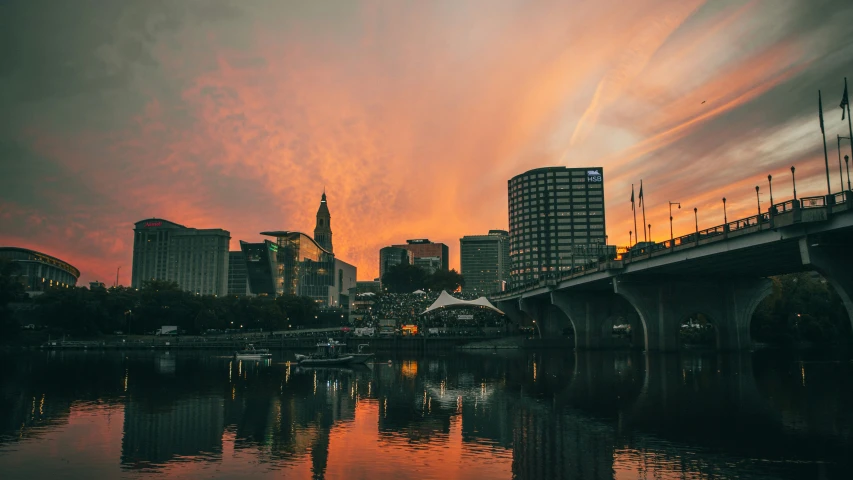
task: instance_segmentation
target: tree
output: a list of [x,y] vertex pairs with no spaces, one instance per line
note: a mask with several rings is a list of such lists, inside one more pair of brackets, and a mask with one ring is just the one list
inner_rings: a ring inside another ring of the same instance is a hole
[[454,269],[447,271],[439,270],[435,272],[427,278],[427,288],[436,291],[447,290],[448,292],[452,292],[464,286],[464,277]]
[[406,264],[400,264],[387,269],[382,278],[382,285],[391,293],[410,293],[416,290],[421,289],[428,288],[427,281],[428,273],[423,269],[417,266]]

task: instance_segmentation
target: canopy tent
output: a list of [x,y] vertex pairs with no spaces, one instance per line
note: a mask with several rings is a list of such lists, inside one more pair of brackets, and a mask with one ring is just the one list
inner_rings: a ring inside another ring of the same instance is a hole
[[438,309],[445,308],[476,307],[481,307],[490,309],[500,314],[504,314],[505,313],[498,309],[485,297],[480,297],[474,300],[461,300],[452,296],[445,291],[442,292],[436,301],[422,313],[422,315]]
[[422,290],[418,289],[420,290],[417,290],[411,293],[416,294],[425,294],[426,292]]

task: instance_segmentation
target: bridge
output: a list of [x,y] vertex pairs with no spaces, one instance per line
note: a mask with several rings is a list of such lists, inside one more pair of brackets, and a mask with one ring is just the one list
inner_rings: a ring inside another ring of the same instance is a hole
[[534,320],[540,336],[556,336],[569,325],[574,329],[575,347],[580,350],[612,347],[612,326],[616,313],[614,306],[627,301],[637,314],[631,331],[643,331],[643,345],[647,351],[676,351],[679,347],[679,328],[686,319],[698,313],[705,315],[715,325],[717,349],[742,350],[751,347],[750,324],[753,313],[761,301],[773,291],[769,276],[810,270],[819,272],[834,288],[841,298],[853,326],[853,192],[847,190],[836,194],[796,199],[773,205],[767,212],[664,241],[626,250],[615,258],[544,275],[536,282],[491,295],[490,300],[516,321]]

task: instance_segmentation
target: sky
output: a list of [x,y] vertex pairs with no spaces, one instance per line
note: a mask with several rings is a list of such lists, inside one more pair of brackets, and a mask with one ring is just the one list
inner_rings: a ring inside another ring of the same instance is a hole
[[[359,280],[377,276],[379,247],[424,237],[450,246],[450,266],[459,269],[459,238],[508,227],[507,181],[515,175],[540,166],[604,167],[606,229],[611,244],[627,245],[632,224],[630,187],[643,181],[647,220],[657,241],[669,238],[669,201],[682,203],[673,215],[674,235],[692,232],[696,207],[700,229],[723,224],[722,197],[727,197],[728,219],[756,214],[758,185],[762,210],[770,206],[767,175],[772,173],[774,203],[792,198],[790,166],[796,166],[798,196],[826,194],[826,180],[818,112],[818,89],[822,92],[832,191],[840,191],[836,135],[849,135],[839,107],[845,76],[853,80],[853,3],[848,0],[582,0],[290,1],[280,0],[86,1],[1,0],[0,17],[0,246],[28,247],[63,259],[81,270],[80,282],[103,281],[130,284],[133,223],[153,216],[195,228],[222,228],[231,232],[231,250],[239,249],[239,240],[258,241],[262,230],[312,231],[321,194],[327,191],[336,256],[357,265]],[[842,141],[842,154],[850,155],[849,143]]]

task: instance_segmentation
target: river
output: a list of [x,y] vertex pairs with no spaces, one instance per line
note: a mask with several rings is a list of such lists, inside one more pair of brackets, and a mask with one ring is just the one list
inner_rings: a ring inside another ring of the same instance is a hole
[[647,355],[639,352],[587,353],[534,352],[519,350],[409,357],[382,356],[372,365],[357,369],[305,369],[287,364],[292,354],[278,351],[269,362],[237,361],[222,352],[34,352],[0,355],[0,477],[5,478],[137,478],[146,476],[177,478],[412,479],[796,479],[849,478],[853,456],[853,363],[824,356],[788,353]]

